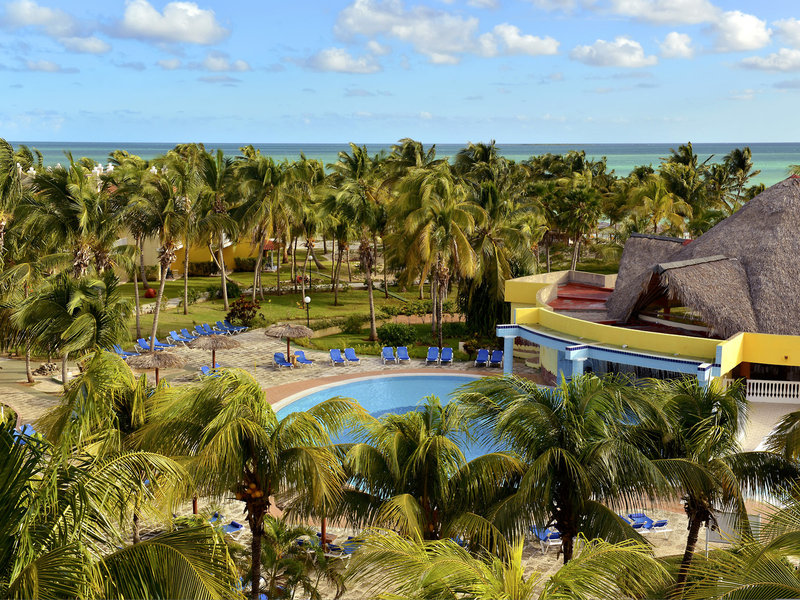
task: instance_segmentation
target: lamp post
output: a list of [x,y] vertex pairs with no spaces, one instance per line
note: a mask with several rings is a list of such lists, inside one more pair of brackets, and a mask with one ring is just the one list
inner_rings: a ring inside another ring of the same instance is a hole
[[309,308],[309,304],[310,306],[311,299],[309,296],[305,296],[304,299],[307,315],[307,327],[310,327]]

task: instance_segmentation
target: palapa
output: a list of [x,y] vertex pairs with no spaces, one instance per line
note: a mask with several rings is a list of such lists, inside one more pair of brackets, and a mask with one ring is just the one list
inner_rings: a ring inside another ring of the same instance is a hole
[[190,342],[189,346],[193,348],[200,349],[211,350],[212,354],[212,358],[211,369],[216,368],[215,353],[218,350],[235,348],[241,346],[240,342],[228,336],[220,335],[213,335],[209,336],[202,336]]
[[130,357],[127,362],[129,366],[136,369],[143,370],[155,369],[156,385],[159,383],[159,370],[163,368],[178,368],[183,367],[186,363],[186,359],[172,352],[160,351],[154,352],[146,352],[139,355]]
[[265,330],[265,335],[276,338],[286,338],[287,342],[287,360],[289,360],[290,352],[290,340],[293,338],[309,338],[313,336],[313,330],[305,326],[293,324],[274,324]]

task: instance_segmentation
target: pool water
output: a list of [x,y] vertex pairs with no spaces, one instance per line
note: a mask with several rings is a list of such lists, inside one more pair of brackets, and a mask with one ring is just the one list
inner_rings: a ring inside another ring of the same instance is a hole
[[[277,417],[282,418],[291,413],[308,409],[325,400],[338,396],[355,399],[374,417],[378,418],[389,413],[399,414],[417,409],[426,396],[436,395],[443,404],[448,404],[458,388],[481,377],[464,375],[403,375],[401,376],[386,376],[345,382],[317,391],[291,402],[277,411]],[[467,460],[500,449],[496,446],[467,440],[465,436],[459,434],[456,438]],[[334,439],[334,443],[349,443],[355,441],[353,433],[344,430]]]

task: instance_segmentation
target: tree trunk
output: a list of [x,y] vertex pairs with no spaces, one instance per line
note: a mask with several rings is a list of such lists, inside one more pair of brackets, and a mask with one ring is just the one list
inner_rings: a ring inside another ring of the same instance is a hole
[[135,313],[136,335],[137,339],[142,337],[141,332],[140,305],[140,299],[138,287],[137,273],[137,269],[135,267],[133,270],[134,296],[135,298]]
[[144,249],[144,238],[143,236],[139,242],[140,272],[144,290],[150,287],[147,280],[145,263],[143,251]]
[[431,299],[432,303],[431,308],[431,335],[432,337],[436,335],[436,295],[438,292],[438,284],[435,277],[431,277],[430,290]]
[[574,553],[574,537],[571,532],[561,533],[562,546],[563,560],[563,564],[567,564],[573,557]]
[[168,265],[162,264],[161,267],[161,276],[158,293],[156,299],[156,304],[153,313],[153,322],[150,341],[150,350],[155,352],[155,343],[157,332],[158,321],[166,280],[166,274]]
[[343,250],[339,244],[336,266],[334,270],[333,284],[334,300],[334,306],[338,306],[338,293],[339,281],[343,256]]
[[26,340],[25,362],[26,370],[26,374],[27,382],[32,384],[35,381],[31,370],[31,345],[29,340]]
[[315,254],[313,250],[313,244],[308,250],[314,263],[318,270],[324,270],[324,265],[323,265]]
[[218,257],[220,268],[221,276],[222,294],[224,309],[227,313],[229,311],[229,307],[227,289],[227,281],[223,250],[223,234],[221,231],[219,237]]
[[345,245],[345,249],[347,262],[348,277],[349,283],[352,283],[351,261],[350,258],[349,245]]
[[69,352],[64,352],[62,359],[62,384],[65,389],[68,385],[67,378],[67,365]]
[[140,543],[140,531],[139,522],[138,507],[134,509],[133,518],[133,530],[132,541],[134,545]]
[[572,259],[571,264],[571,270],[576,270],[577,266],[579,253],[581,244],[581,238],[579,235],[575,240],[573,247]]
[[187,237],[184,243],[184,256],[183,271],[184,283],[183,306],[183,314],[188,316],[188,283],[189,261],[189,241]]
[[292,266],[291,270],[293,286],[293,290],[296,294],[297,290],[297,261],[296,257],[297,247],[297,237],[294,237],[292,243]]
[[[327,241],[325,236],[322,237],[323,245],[323,255],[327,254]],[[334,251],[333,246],[333,241],[332,244],[332,252]]]
[[263,527],[263,510],[259,515],[257,510],[255,514],[251,513],[248,519],[250,523],[252,537],[251,546],[251,573],[252,579],[251,600],[259,600],[260,592],[261,566],[261,554]]
[[382,258],[383,273],[384,293],[386,299],[390,298],[389,297],[388,290],[387,271],[385,249],[385,243],[382,243],[382,249],[383,253]]
[[443,341],[443,297],[446,290],[445,286],[440,285],[439,297],[437,313],[438,327],[438,345],[440,352],[442,347]]
[[365,279],[368,292],[370,319],[370,333],[369,340],[373,341],[377,340],[376,322],[375,315],[374,297],[373,293],[371,269],[372,268],[368,267],[365,271]]
[[305,304],[306,290],[306,286],[307,268],[309,260],[309,256],[311,253],[311,246],[312,242],[308,239],[306,243],[307,250],[303,265],[302,279],[301,286],[301,296]]
[[675,598],[682,598],[689,568],[691,563],[698,538],[700,529],[704,521],[699,517],[694,515],[689,518],[688,536],[684,554],[682,558],[677,577],[675,590],[673,596]]
[[550,248],[550,244],[549,242],[546,246],[546,262],[547,272],[550,273],[551,271],[551,259]]
[[259,251],[254,271],[253,285],[252,296],[252,301],[255,302],[256,300],[256,289],[260,282],[260,278],[261,266],[263,258],[263,249],[266,235],[262,235],[259,241]]
[[281,280],[280,276],[281,260],[282,254],[280,247],[276,255],[276,289],[277,295],[281,295]]

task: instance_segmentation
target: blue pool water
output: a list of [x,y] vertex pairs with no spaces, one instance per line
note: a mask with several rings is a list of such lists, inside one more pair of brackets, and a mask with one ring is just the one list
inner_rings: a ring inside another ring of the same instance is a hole
[[[446,405],[460,386],[480,378],[473,376],[445,375],[403,375],[405,376],[381,377],[342,383],[310,394],[294,401],[278,410],[277,417],[282,418],[291,413],[308,409],[325,400],[337,396],[355,399],[373,416],[377,418],[388,413],[404,413],[416,409],[424,398],[431,395],[437,396]],[[468,441],[461,435],[459,441],[467,460],[496,449],[488,445]],[[344,431],[333,442],[346,443],[354,441],[353,433]]]

